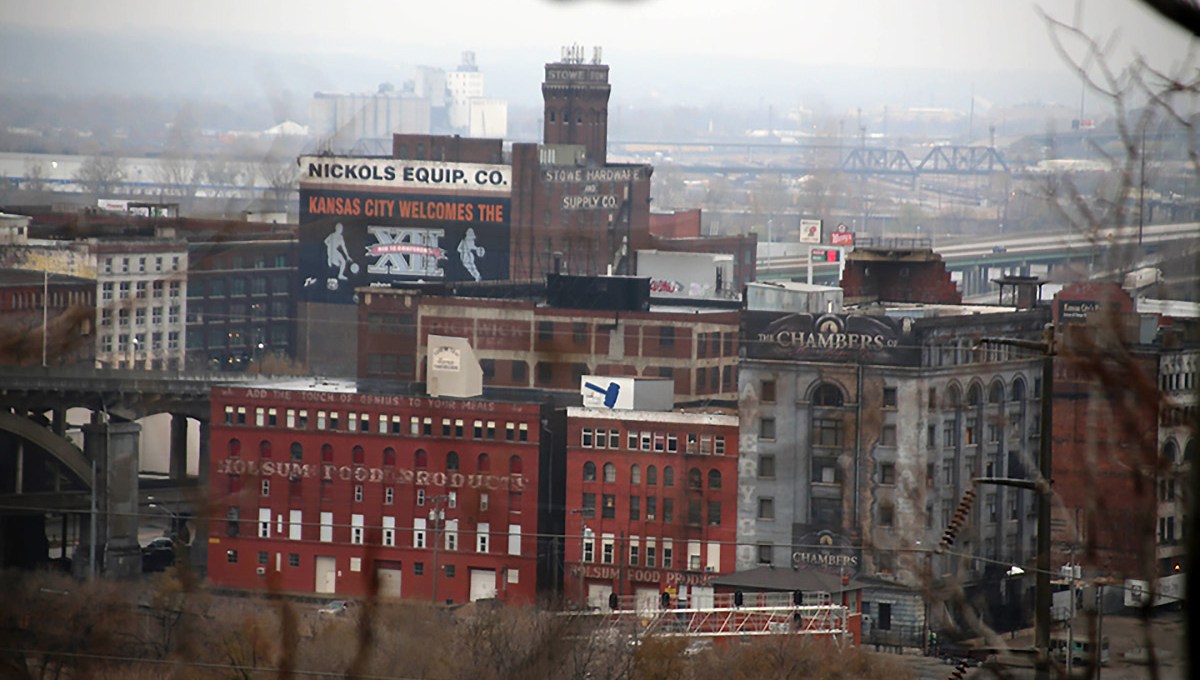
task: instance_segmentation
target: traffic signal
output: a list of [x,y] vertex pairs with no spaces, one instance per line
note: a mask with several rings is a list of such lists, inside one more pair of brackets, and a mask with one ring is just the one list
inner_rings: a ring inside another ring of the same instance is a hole
[[614,611],[618,609],[619,601],[618,595],[615,593],[610,593],[608,598],[610,610],[614,610]]
[[662,592],[660,598],[661,608],[666,609],[670,609],[670,594],[666,592]]
[[803,604],[803,595],[802,591],[796,591],[792,592],[793,605],[799,606]]
[[744,603],[744,594],[740,591],[735,591],[734,596],[734,603],[736,607],[741,607]]

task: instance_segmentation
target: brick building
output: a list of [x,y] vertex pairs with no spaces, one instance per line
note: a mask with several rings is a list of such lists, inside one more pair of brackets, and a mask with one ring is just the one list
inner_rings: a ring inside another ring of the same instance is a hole
[[208,575],[213,584],[243,588],[277,587],[289,591],[358,597],[366,595],[373,572],[384,596],[459,602],[493,597],[510,602],[533,602],[549,565],[539,557],[539,536],[547,532],[549,508],[538,499],[548,492],[539,486],[550,458],[542,448],[542,407],[538,404],[475,399],[439,399],[360,393],[347,383],[300,382],[251,388],[213,388],[209,500],[215,516],[209,527]]
[[674,379],[677,403],[736,398],[739,316],[736,310],[675,306],[655,306],[648,309],[621,309],[616,298],[597,298],[597,308],[565,308],[543,305],[540,289],[525,291],[527,299],[511,299],[508,288],[492,291],[496,298],[470,297],[486,290],[462,288],[457,294],[426,294],[417,289],[374,289],[363,292],[358,321],[363,330],[358,339],[359,379],[377,381],[422,381],[427,337],[430,333],[467,338],[481,361],[486,387],[523,387],[575,393],[585,373]]
[[359,331],[353,307],[366,289],[426,282],[516,281],[538,284],[551,272],[576,275],[633,274],[637,251],[652,249],[733,254],[733,288],[754,279],[754,239],[656,238],[650,230],[651,165],[609,163],[606,156],[609,68],[601,63],[584,63],[580,53],[570,49],[562,61],[545,64],[543,144],[513,143],[507,152],[501,140],[425,135],[396,135],[390,157],[301,157],[301,288],[299,344],[310,368],[324,375],[354,375],[354,356],[344,350]]
[[263,361],[271,357],[285,361],[295,357],[296,335],[296,235],[292,226],[270,233],[248,233],[236,231],[220,238],[207,238],[202,234],[188,233],[189,282],[186,347],[189,367],[201,370],[243,370],[260,367]]
[[639,607],[657,607],[661,593],[669,590],[673,597],[698,606],[713,595],[710,578],[734,571],[737,534],[738,424],[736,416],[712,413],[641,411],[571,407],[566,410],[566,511],[563,554],[565,570],[563,595],[569,601],[607,607],[609,595],[636,596]]
[[1196,341],[1187,337],[1189,327],[1194,334],[1195,321],[1140,310],[1141,303],[1115,283],[1098,282],[1070,285],[1053,298],[1060,343],[1055,365],[1054,440],[1054,477],[1056,498],[1053,519],[1054,564],[1081,564],[1086,575],[1146,579],[1148,565],[1154,564],[1158,575],[1169,575],[1183,569],[1183,528],[1187,520],[1182,498],[1187,473],[1197,445],[1186,426],[1195,413],[1194,400]]
[[3,347],[0,365],[41,365],[62,366],[91,362],[94,358],[95,306],[96,285],[93,280],[60,274],[0,268],[0,329],[0,343]]

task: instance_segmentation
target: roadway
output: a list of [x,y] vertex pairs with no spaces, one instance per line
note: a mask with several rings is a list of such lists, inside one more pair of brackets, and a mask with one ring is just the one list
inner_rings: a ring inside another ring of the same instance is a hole
[[[1133,227],[1101,233],[1059,232],[1037,235],[990,236],[943,244],[935,244],[934,250],[942,256],[949,270],[960,270],[976,266],[1003,267],[1017,267],[1035,263],[1050,263],[1106,255],[1112,246],[1137,246],[1139,239],[1138,229]],[[1157,248],[1163,244],[1181,241],[1200,242],[1200,222],[1148,225],[1142,229],[1141,239],[1142,245]],[[760,280],[786,279],[807,276],[808,256],[791,256],[757,260],[757,275]],[[837,264],[814,263],[814,280],[829,280],[837,271]]]

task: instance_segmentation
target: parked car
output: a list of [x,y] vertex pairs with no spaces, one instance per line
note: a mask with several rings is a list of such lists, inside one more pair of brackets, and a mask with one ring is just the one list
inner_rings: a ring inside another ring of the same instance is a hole
[[346,614],[352,605],[348,602],[343,600],[334,600],[317,610],[319,615],[340,616]]
[[175,564],[176,550],[175,541],[170,536],[162,536],[154,539],[142,548],[142,572],[155,572],[162,571]]

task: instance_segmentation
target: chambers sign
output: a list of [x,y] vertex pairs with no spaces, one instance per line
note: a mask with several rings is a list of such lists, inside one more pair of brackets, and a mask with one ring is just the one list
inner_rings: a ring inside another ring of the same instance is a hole
[[761,359],[852,360],[863,358],[890,363],[907,363],[920,358],[912,332],[912,320],[873,316],[830,314],[793,314],[780,316],[776,313],[749,313],[746,318],[747,357]]
[[844,536],[828,531],[820,531],[803,536],[792,556],[792,566],[797,569],[802,568],[831,573],[853,578],[857,575],[861,565],[861,551]]

